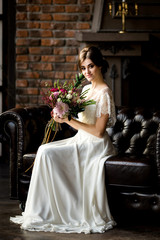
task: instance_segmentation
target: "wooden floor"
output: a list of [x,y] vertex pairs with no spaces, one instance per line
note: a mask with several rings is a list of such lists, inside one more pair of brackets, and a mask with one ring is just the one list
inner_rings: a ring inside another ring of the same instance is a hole
[[143,222],[136,224],[138,223],[131,224],[127,224],[127,220],[125,224],[119,224],[113,229],[103,234],[62,234],[54,233],[36,232],[32,232],[21,230],[19,226],[9,221],[10,216],[18,215],[21,213],[19,209],[19,204],[17,200],[9,200],[9,180],[8,178],[9,170],[7,166],[3,164],[0,164],[0,240],[73,240],[77,239],[78,240],[82,239],[89,240],[160,240],[160,222],[153,223],[151,220],[144,224]]

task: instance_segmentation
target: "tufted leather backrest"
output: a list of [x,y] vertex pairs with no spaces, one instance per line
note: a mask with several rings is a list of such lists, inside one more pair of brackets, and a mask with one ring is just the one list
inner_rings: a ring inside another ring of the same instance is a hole
[[108,130],[110,136],[119,154],[123,154],[140,155],[155,155],[155,151],[156,134],[160,121],[160,111],[155,111],[150,109],[138,108],[117,107],[116,112],[117,110],[117,120],[114,126]]
[[[51,118],[50,111],[51,113],[51,108],[47,105],[43,105],[36,107],[34,107],[18,108],[12,110],[17,113],[21,120],[20,122],[22,126],[23,127],[18,129],[21,133],[23,140],[23,154],[25,153],[36,152],[38,148],[42,143],[44,135],[46,125]],[[66,124],[61,124],[62,131],[59,131],[56,135],[55,140],[63,139],[69,137],[73,134],[74,136],[75,132],[71,130],[73,129],[69,129],[69,127],[66,127]],[[54,132],[52,132],[51,135],[51,139],[53,138]]]
[[41,106],[39,107],[29,107],[25,108],[25,116],[23,116],[23,121],[24,127],[23,125],[24,135],[24,152],[32,152],[36,151],[38,147],[41,143],[43,139],[44,131],[46,124],[50,119],[51,118],[50,114],[50,110],[51,111],[49,106]]

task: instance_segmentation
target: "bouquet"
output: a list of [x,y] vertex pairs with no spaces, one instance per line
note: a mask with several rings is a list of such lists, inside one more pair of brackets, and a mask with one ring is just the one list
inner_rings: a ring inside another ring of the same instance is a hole
[[[64,84],[60,84],[58,80],[54,83],[54,87],[49,89],[44,95],[43,99],[45,103],[47,103],[52,108],[51,115],[52,116],[56,113],[60,118],[64,118],[68,117],[70,121],[72,116],[73,117],[77,118],[79,113],[85,110],[85,107],[88,105],[95,104],[95,101],[91,100],[85,100],[88,90],[84,91],[81,94],[80,89],[82,86],[82,81],[85,80],[83,74],[78,74],[80,75],[76,75],[76,79],[72,81],[73,82],[67,84],[66,80]],[[42,144],[48,143],[50,138],[51,131],[55,132],[53,137],[51,141],[53,141],[58,130],[62,129],[61,128],[60,124],[54,121],[54,120],[51,116],[51,119],[47,124],[45,130],[44,138]]]
[[[79,113],[85,110],[85,106],[97,103],[93,100],[86,100],[86,95],[88,91],[88,90],[81,92],[80,90],[82,86],[82,81],[85,80],[83,74],[78,74],[80,75],[76,75],[76,80],[71,81],[73,82],[67,84],[67,80],[64,84],[60,84],[59,81],[56,81],[53,88],[49,88],[47,91],[42,93],[44,95],[43,98],[44,102],[49,105],[52,109],[51,114],[51,118],[49,122],[47,124],[45,128],[44,138],[43,139],[42,144],[48,143],[50,140],[51,131],[54,131],[54,135],[51,141],[55,138],[57,131],[62,129],[61,128],[60,123],[55,122],[52,116],[55,112],[60,118],[66,118],[67,116],[70,121],[72,116],[73,117],[77,118]],[[32,168],[34,164],[34,161],[31,166],[24,172],[26,172]]]

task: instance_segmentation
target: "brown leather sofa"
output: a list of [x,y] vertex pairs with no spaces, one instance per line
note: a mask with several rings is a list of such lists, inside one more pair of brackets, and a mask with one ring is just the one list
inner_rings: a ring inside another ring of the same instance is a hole
[[[117,115],[117,120],[114,126],[107,130],[117,150],[118,154],[110,158],[105,162],[104,167],[106,179],[106,187],[111,210],[114,217],[140,213],[141,215],[150,214],[160,214],[160,129],[159,125],[160,121],[160,111],[140,108],[116,107]],[[8,145],[9,151],[10,173],[10,191],[11,199],[19,199],[22,209],[24,208],[32,170],[24,172],[33,162],[38,147],[41,143],[43,138],[45,125],[50,118],[50,113],[51,109],[46,105],[36,107],[16,108],[6,111],[0,115],[0,140]],[[77,132],[66,124],[62,124],[62,130],[57,133],[55,141],[61,139],[72,136]]]

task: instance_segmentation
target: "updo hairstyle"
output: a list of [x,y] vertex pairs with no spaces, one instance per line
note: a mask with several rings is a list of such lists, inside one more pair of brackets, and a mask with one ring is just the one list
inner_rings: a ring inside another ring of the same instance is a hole
[[87,59],[90,59],[96,66],[101,67],[101,71],[103,76],[107,71],[109,66],[108,63],[103,57],[101,52],[97,47],[93,46],[88,46],[90,47],[86,47],[81,50],[79,55],[78,64],[80,70],[81,72],[81,66],[83,62]]

